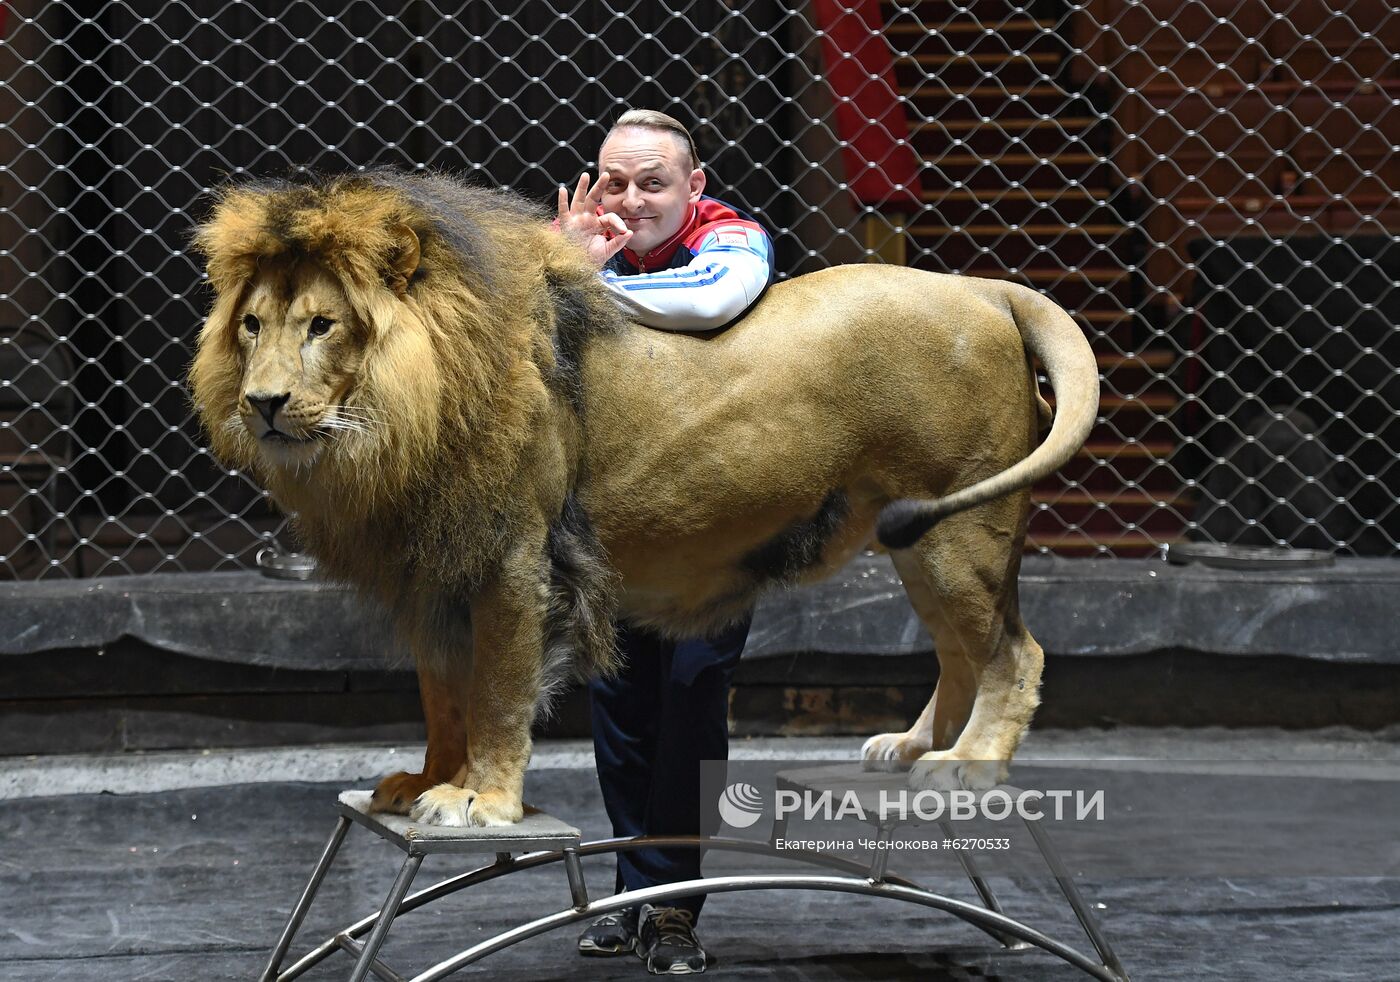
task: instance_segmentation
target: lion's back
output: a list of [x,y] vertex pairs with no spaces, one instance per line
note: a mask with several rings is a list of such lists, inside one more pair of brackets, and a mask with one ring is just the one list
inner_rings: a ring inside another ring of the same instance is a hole
[[632,348],[650,351],[652,360],[664,354],[718,386],[759,375],[771,376],[777,388],[798,386],[805,380],[816,386],[831,384],[835,379],[863,379],[871,386],[897,392],[899,378],[922,379],[924,384],[944,379],[946,373],[976,373],[982,365],[1009,367],[1007,356],[1021,349],[1020,336],[1005,293],[1008,286],[1000,281],[871,264],[835,266],[776,283],[740,321],[722,332],[703,336],[667,335],[639,328]]

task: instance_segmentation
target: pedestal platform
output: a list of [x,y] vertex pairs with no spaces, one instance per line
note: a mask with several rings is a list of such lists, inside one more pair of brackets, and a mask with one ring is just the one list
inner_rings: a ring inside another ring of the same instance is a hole
[[[877,848],[867,864],[827,853],[776,849],[771,843],[783,832],[781,823],[774,823],[769,842],[724,837],[652,836],[582,842],[579,830],[558,818],[533,810],[518,824],[502,828],[450,828],[417,823],[401,816],[370,813],[368,791],[345,791],[338,796],[336,825],[261,976],[262,982],[290,982],[340,949],[355,957],[350,982],[361,982],[371,974],[390,982],[433,982],[502,949],[545,932],[641,903],[657,905],[685,896],[756,890],[792,889],[842,892],[908,902],[949,913],[983,930],[1005,948],[1040,947],[1102,982],[1127,982],[1128,977],[1042,827],[1026,820],[1034,842],[1093,947],[1093,957],[1007,915],[969,853],[957,852],[959,864],[983,902],[979,905],[935,893],[889,871],[889,848]],[[377,955],[397,918],[442,897],[512,873],[558,862],[564,867],[568,902],[562,908],[487,939],[409,977],[385,964]],[[291,945],[352,824],[361,826],[402,849],[406,857],[382,908],[337,932],[288,967],[282,968]],[[579,858],[651,847],[692,848],[773,856],[834,871],[827,874],[755,874],[712,877],[656,886],[590,901]],[[882,792],[905,788],[906,775],[862,772],[859,764],[787,770],[778,774],[778,788],[816,792],[857,787],[877,831],[887,832],[906,822],[872,807]],[[494,853],[494,862],[450,877],[411,895],[407,892],[427,855]]]

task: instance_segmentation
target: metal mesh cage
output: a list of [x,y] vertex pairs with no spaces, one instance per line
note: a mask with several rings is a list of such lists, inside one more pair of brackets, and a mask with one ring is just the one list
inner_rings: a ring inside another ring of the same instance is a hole
[[454,170],[540,199],[587,167],[610,123],[628,106],[659,107],[692,125],[716,195],[747,209],[774,231],[781,276],[848,261],[880,261],[1022,281],[1042,290],[1078,315],[1100,358],[1104,394],[1099,427],[1073,464],[1036,488],[1029,549],[1072,555],[1140,556],[1179,540],[1304,546],[1394,556],[1400,537],[1400,358],[1399,229],[1400,12],[1374,0],[974,3],[817,0],[791,7],[769,2],[353,2],[326,12],[309,3],[142,3],[9,3],[0,16],[0,569],[8,578],[238,568],[285,525],[256,486],[212,461],[196,427],[182,382],[207,295],[186,239],[210,188],[228,177],[386,165]]

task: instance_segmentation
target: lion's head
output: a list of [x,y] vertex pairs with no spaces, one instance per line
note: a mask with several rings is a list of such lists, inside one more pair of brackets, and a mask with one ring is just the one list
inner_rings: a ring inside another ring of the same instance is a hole
[[567,291],[596,292],[595,278],[575,250],[547,229],[541,212],[514,196],[473,188],[447,178],[378,171],[304,183],[266,182],[224,188],[208,221],[197,229],[194,242],[205,253],[215,300],[199,337],[190,377],[191,392],[218,458],[251,471],[280,495],[303,483],[401,487],[447,452],[471,457],[451,462],[481,474],[503,470],[501,455],[520,443],[522,420],[561,372],[557,294],[562,281]]
[[[336,440],[351,447],[351,455],[363,450],[382,410],[366,405],[366,386],[359,384],[371,341],[372,322],[352,302],[340,280],[311,258],[284,257],[257,268],[228,315],[229,327],[205,349],[224,348],[217,358],[224,368],[239,367],[238,388],[233,411],[222,425],[238,448],[237,457],[251,450],[266,468],[309,467]],[[407,378],[421,385],[420,398],[433,399],[433,359],[424,357],[425,368]],[[391,262],[417,262],[417,240],[404,225],[406,248]],[[400,340],[411,342],[417,332],[404,329]]]
[[542,211],[514,195],[474,188],[442,175],[374,171],[360,175],[230,186],[219,193],[211,217],[196,230],[194,242],[206,256],[214,301],[198,339],[189,379],[193,399],[217,458],[253,474],[286,510],[297,512],[309,546],[343,574],[374,529],[400,528],[406,512],[414,512],[417,558],[453,554],[470,567],[507,536],[523,452],[543,418],[578,411],[577,356],[587,334],[619,325],[619,314],[581,250],[549,230]]

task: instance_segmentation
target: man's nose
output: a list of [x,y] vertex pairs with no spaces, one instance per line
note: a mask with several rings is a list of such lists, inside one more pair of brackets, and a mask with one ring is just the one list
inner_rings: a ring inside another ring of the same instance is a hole
[[275,428],[275,417],[277,413],[290,399],[290,393],[275,394],[257,393],[249,393],[246,397],[249,404],[262,416],[269,426]]
[[635,185],[629,184],[623,194],[623,205],[626,210],[630,212],[636,212],[640,207],[642,202],[640,194]]

